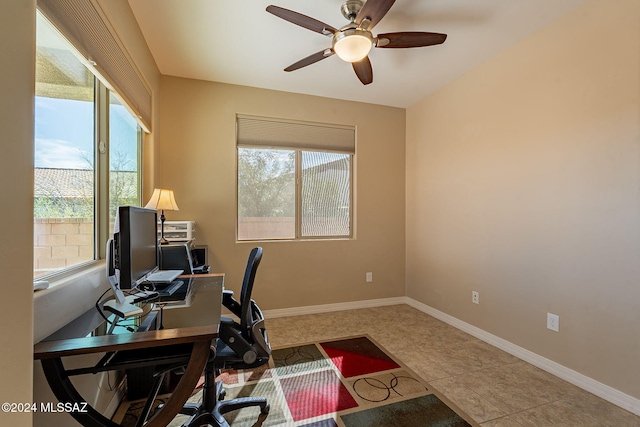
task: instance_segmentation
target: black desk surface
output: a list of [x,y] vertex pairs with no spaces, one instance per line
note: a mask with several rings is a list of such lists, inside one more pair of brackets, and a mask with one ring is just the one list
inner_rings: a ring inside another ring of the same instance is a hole
[[[166,329],[129,333],[90,336],[82,330],[95,330],[94,322],[104,323],[104,319],[93,309],[34,346],[34,359],[41,361],[48,382],[59,401],[87,405],[70,380],[70,376],[114,370],[121,370],[133,363],[143,366],[153,366],[166,361],[153,359],[158,347],[190,345],[190,350],[186,355],[178,354],[174,356],[187,364],[181,379],[163,407],[152,414],[145,426],[150,427],[165,427],[181,409],[191,394],[203,371],[205,364],[210,357],[211,345],[217,337],[221,312],[224,274],[190,275],[193,295],[179,308],[163,308],[167,313],[165,325]],[[82,425],[112,427],[114,423],[89,405],[87,412],[71,412],[72,416]],[[78,369],[66,370],[62,358],[96,353],[106,353],[97,364]],[[118,363],[110,363],[113,359],[109,354],[121,354],[134,355]],[[153,392],[148,396],[147,405],[154,402],[156,396]]]
[[[185,275],[178,278],[190,281],[188,294],[184,299],[165,301],[163,321],[165,328],[172,328],[213,325],[217,327],[221,314],[222,291],[224,287],[224,272],[198,275]],[[44,342],[85,337],[91,334],[95,334],[98,327],[106,322],[94,306],[86,312],[68,324],[41,341]],[[151,309],[153,301],[150,301],[146,306]],[[117,328],[116,333],[123,332],[122,328]],[[150,312],[147,308],[145,315]]]

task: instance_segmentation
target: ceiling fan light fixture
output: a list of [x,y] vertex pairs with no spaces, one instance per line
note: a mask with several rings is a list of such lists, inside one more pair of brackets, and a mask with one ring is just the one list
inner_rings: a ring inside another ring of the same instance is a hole
[[352,64],[352,68],[362,84],[367,85],[373,82],[373,72],[371,62],[368,55],[373,47],[390,49],[424,47],[443,43],[447,37],[447,34],[411,31],[384,33],[374,37],[371,31],[390,9],[397,0],[344,0],[340,11],[350,23],[338,29],[313,18],[294,11],[273,5],[267,6],[266,11],[291,23],[332,38],[332,44],[331,48],[320,51],[301,59],[283,70],[287,72],[296,70],[318,62],[335,54],[344,61]]
[[334,38],[333,49],[340,59],[348,63],[358,62],[364,59],[369,53],[373,45],[373,38],[370,32],[359,29],[350,29],[339,32]]

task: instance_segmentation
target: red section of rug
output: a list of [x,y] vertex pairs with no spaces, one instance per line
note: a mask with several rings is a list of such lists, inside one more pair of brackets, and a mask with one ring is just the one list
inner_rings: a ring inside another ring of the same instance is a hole
[[347,378],[393,369],[401,367],[366,337],[352,339],[324,342],[320,344],[329,357],[345,378]]
[[280,382],[288,405],[294,421],[301,420],[348,409],[358,405],[346,388],[341,382],[333,370],[326,370],[309,374],[281,379]]

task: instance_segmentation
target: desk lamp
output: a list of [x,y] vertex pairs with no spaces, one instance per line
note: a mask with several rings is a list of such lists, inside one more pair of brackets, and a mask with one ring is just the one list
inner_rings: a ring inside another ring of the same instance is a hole
[[160,221],[161,219],[161,237],[160,242],[161,246],[170,242],[164,238],[164,225],[165,219],[164,210],[169,210],[178,211],[179,209],[175,200],[173,190],[155,188],[150,200],[144,207],[147,208],[161,211]]

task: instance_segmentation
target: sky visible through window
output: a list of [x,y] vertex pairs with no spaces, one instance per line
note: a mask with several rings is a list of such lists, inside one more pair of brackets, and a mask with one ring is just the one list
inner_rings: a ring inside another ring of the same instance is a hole
[[36,97],[35,104],[36,123],[35,134],[35,150],[34,167],[39,168],[93,169],[93,102],[40,97]]
[[[93,169],[94,158],[93,153],[93,102],[43,97],[36,97],[35,102],[36,118],[34,167],[39,168]],[[123,154],[122,158],[133,159],[125,165],[120,165],[125,170],[132,171],[136,170],[137,146],[130,144],[130,135],[137,130],[137,122],[122,105],[112,105],[111,112],[110,142],[113,151]]]

